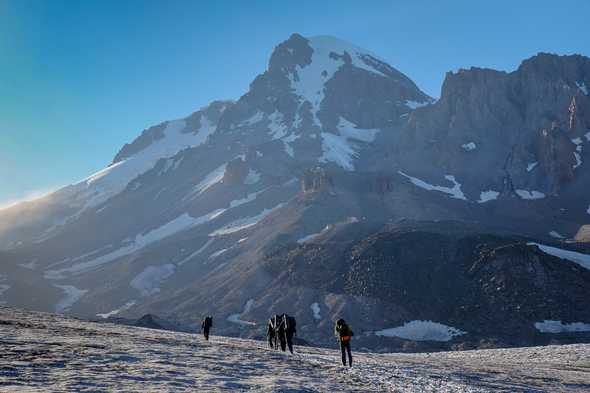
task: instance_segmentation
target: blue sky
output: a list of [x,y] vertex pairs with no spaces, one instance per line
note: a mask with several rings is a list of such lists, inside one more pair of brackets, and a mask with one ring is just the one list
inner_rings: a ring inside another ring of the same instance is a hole
[[589,26],[590,0],[535,1],[428,1],[424,0],[354,1],[221,1],[122,1],[1,0],[0,5],[0,206],[77,181],[107,165],[121,146],[135,137],[145,128],[162,121],[185,116],[214,99],[237,98],[246,91],[251,80],[264,70],[273,47],[296,32],[306,35],[333,35],[372,51],[409,76],[428,94],[437,97],[446,71],[475,66],[514,70],[523,59],[542,51],[562,54],[579,53],[590,56]]

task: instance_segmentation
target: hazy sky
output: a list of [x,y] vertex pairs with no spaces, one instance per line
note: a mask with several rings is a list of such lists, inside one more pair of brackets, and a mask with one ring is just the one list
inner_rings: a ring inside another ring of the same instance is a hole
[[590,55],[590,0],[484,1],[400,0],[372,1],[252,1],[170,1],[116,1],[0,0],[0,205],[77,181],[107,165],[121,146],[135,137],[146,127],[168,119],[183,117],[214,99],[237,98],[246,91],[251,80],[264,70],[273,47],[296,32],[306,35],[333,35],[372,51],[409,76],[428,94],[438,97],[445,72],[474,65],[513,71],[523,59],[540,51]]

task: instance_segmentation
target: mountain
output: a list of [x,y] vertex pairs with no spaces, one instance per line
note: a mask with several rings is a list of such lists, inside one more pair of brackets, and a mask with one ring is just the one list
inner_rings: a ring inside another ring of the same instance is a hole
[[[274,49],[266,71],[254,79],[248,91],[236,101],[216,101],[185,118],[166,122],[148,129],[121,149],[107,168],[43,198],[0,211],[1,299],[11,305],[88,316],[136,318],[151,312],[182,324],[194,323],[204,314],[215,315],[216,328],[225,333],[253,337],[263,334],[265,321],[270,314],[283,311],[297,316],[301,338],[320,344],[331,343],[331,322],[342,314],[363,332],[360,344],[382,348],[449,348],[584,341],[589,339],[590,316],[582,304],[590,289],[588,236],[590,173],[586,168],[590,130],[590,58],[539,54],[509,73],[476,68],[447,74],[439,101],[424,94],[410,79],[370,52],[332,37],[305,37],[295,34]],[[433,332],[426,341],[387,334],[408,324]]]

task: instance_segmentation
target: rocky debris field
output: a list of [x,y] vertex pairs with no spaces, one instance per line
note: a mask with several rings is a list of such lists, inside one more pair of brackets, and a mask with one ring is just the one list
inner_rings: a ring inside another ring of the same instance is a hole
[[69,391],[242,391],[275,392],[484,392],[492,391],[523,392],[590,391],[590,345],[575,345],[413,354],[394,354],[354,353],[354,368],[348,369],[339,365],[339,353],[336,349],[298,347],[294,355],[269,350],[264,342],[214,336],[208,343],[199,335],[83,321],[59,315],[0,308],[0,391],[20,391],[25,392],[48,391],[60,392]]

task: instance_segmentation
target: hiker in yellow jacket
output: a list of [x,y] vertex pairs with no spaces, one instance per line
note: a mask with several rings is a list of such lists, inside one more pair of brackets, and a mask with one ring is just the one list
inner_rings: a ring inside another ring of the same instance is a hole
[[348,355],[348,362],[350,367],[352,367],[352,359],[350,343],[351,339],[354,334],[350,327],[348,325],[343,319],[339,319],[336,323],[334,330],[334,334],[338,339],[340,346],[342,357],[342,362],[345,367],[347,365],[346,360],[346,352]]

